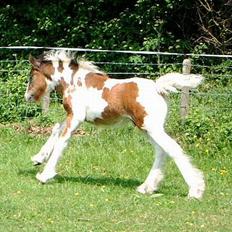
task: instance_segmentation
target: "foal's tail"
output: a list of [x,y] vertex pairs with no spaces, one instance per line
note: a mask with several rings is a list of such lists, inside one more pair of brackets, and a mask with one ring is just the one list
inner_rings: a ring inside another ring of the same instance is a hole
[[201,84],[204,78],[203,77],[203,76],[196,74],[187,74],[173,73],[169,73],[162,76],[155,81],[156,85],[156,90],[157,88],[158,93],[163,94],[167,94],[170,92],[178,92],[177,89],[181,89],[184,87],[192,88],[196,88],[199,84]]

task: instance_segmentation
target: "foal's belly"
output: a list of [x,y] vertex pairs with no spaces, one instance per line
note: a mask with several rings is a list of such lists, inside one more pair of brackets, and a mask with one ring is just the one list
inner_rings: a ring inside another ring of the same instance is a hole
[[90,111],[90,110],[86,112],[86,121],[93,123],[97,125],[110,125],[118,123],[121,121],[123,121],[123,117],[119,115],[110,115],[106,117],[104,114],[104,110],[103,112]]
[[130,119],[128,115],[123,115],[119,114],[116,112],[106,113],[106,111],[100,112],[99,112],[88,110],[86,113],[86,121],[94,124],[98,126],[107,126],[118,125],[125,124],[123,123],[130,121],[127,119]]

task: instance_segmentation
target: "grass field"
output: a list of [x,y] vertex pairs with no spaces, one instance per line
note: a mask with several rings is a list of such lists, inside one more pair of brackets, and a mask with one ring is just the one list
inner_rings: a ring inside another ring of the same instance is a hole
[[204,153],[196,142],[188,143],[183,140],[179,139],[179,135],[170,130],[172,136],[176,137],[185,149],[193,157],[193,162],[204,172],[207,184],[206,192],[202,201],[192,200],[187,199],[188,189],[173,162],[169,160],[166,166],[166,177],[158,193],[151,195],[141,195],[135,191],[136,187],[142,183],[148,173],[153,161],[153,151],[145,136],[137,129],[129,125],[120,128],[106,129],[97,129],[87,124],[82,127],[86,133],[84,136],[74,136],[58,167],[59,175],[52,181],[45,185],[38,183],[34,175],[44,167],[33,167],[29,158],[36,153],[47,139],[47,135],[38,135],[16,130],[9,126],[0,127],[0,231],[131,231],[162,231],[166,232],[181,231],[228,232],[232,230],[231,168],[232,164],[231,155],[232,148],[223,149],[223,156],[220,151],[216,154],[211,154],[210,146]]

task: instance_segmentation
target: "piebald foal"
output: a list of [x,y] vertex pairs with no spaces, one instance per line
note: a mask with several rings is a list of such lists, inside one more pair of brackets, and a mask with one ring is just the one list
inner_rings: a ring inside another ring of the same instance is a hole
[[84,61],[77,61],[69,53],[62,51],[57,52],[51,51],[46,53],[39,58],[30,57],[29,59],[32,66],[30,78],[25,95],[26,101],[39,101],[42,96],[57,88],[62,92],[64,109],[67,111],[67,119],[61,124],[57,123],[54,127],[51,135],[38,154],[32,157],[32,160],[35,165],[47,162],[42,173],[38,173],[36,177],[40,182],[45,183],[56,175],[56,165],[64,150],[73,131],[84,121],[92,122],[98,124],[109,124],[116,123],[124,117],[128,118],[139,128],[148,134],[154,146],[156,157],[152,167],[144,183],[137,188],[137,191],[141,193],[152,193],[158,189],[159,184],[163,178],[163,166],[166,155],[170,156],[174,160],[189,188],[189,197],[200,199],[203,195],[205,185],[203,175],[200,171],[191,164],[190,160],[177,143],[165,132],[164,127],[165,119],[167,112],[167,105],[163,96],[170,92],[176,92],[176,88],[188,87],[193,88],[197,87],[203,80],[202,76],[198,75],[186,75],[175,73],[166,74],[155,81],[139,78],[121,79],[113,79],[101,71],[90,62]]

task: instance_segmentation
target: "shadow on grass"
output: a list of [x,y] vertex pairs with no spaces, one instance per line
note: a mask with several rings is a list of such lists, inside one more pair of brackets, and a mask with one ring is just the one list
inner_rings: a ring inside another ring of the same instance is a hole
[[[69,176],[63,176],[57,175],[54,180],[59,183],[70,182],[82,183],[91,185],[95,185],[99,186],[108,185],[119,186],[123,187],[132,188],[136,187],[141,184],[141,182],[137,180],[133,179],[126,179],[110,177],[103,177],[83,176],[75,176],[77,177]],[[35,176],[38,171],[36,168],[35,169],[21,170],[18,171],[18,174],[23,176],[28,177],[35,178]]]
[[18,174],[23,176],[27,177],[31,176],[29,177],[35,177],[35,176],[38,171],[37,169],[33,168],[29,169],[26,170],[24,169],[19,169]]
[[[125,188],[129,188],[134,189],[143,183],[138,180],[134,179],[127,179],[111,177],[105,177],[83,176],[63,176],[57,175],[52,181],[47,184],[53,184],[51,185],[66,183],[82,183],[87,185],[104,186],[119,186]],[[161,185],[161,189],[155,193],[162,193],[162,195],[171,196],[187,197],[187,189],[185,190],[181,190],[178,188],[173,187],[173,185],[169,183],[168,183]],[[24,170],[19,170],[17,174],[28,178],[35,179],[35,176],[39,169],[35,168],[30,168],[32,169]]]
[[56,179],[59,183],[68,182],[74,182],[87,184],[91,185],[95,185],[99,186],[108,185],[118,186],[131,188],[136,187],[141,184],[141,182],[137,180],[133,179],[126,179],[110,177],[102,177],[84,176],[79,176],[75,177],[69,176],[59,176],[59,174],[56,178]]

